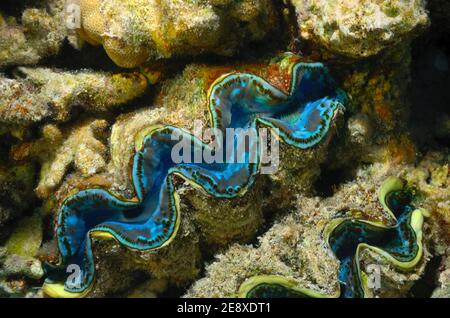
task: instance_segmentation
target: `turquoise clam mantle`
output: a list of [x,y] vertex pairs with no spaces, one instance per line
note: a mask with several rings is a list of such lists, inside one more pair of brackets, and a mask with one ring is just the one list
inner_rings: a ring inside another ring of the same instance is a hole
[[428,212],[421,208],[414,208],[412,204],[412,192],[406,188],[401,180],[395,177],[389,177],[379,190],[379,199],[390,220],[385,222],[364,219],[356,212],[341,213],[329,222],[322,234],[328,245],[340,262],[338,278],[341,283],[340,291],[333,295],[327,295],[298,285],[295,281],[276,275],[262,275],[251,277],[242,284],[239,291],[239,297],[261,298],[280,297],[342,297],[347,298],[368,297],[373,294],[368,282],[369,278],[365,272],[360,269],[360,260],[363,250],[369,250],[383,258],[395,268],[405,271],[413,270],[423,257],[422,228],[424,218],[429,216]]
[[[56,297],[74,297],[87,295],[95,279],[95,268],[90,239],[95,236],[111,237],[130,249],[139,250],[157,249],[169,244],[176,234],[179,223],[179,199],[172,180],[174,175],[180,176],[194,186],[200,188],[215,198],[234,198],[243,195],[253,183],[260,168],[259,138],[251,138],[242,154],[233,153],[234,160],[221,163],[173,163],[171,151],[177,142],[171,139],[174,133],[191,141],[194,146],[192,150],[209,150],[210,145],[181,129],[173,126],[154,126],[144,130],[136,137],[136,149],[132,169],[132,177],[137,200],[124,200],[101,188],[86,189],[71,196],[63,202],[58,216],[56,233],[61,259],[57,270],[49,276],[44,286],[44,293]],[[321,141],[327,133],[337,113],[343,109],[346,102],[345,94],[338,88],[325,67],[320,63],[310,63],[296,62],[290,69],[291,78],[289,96],[260,77],[249,73],[231,73],[221,76],[212,84],[208,96],[212,127],[225,131],[226,128],[238,128],[251,135],[258,136],[258,125],[266,126],[277,132],[280,140],[294,147],[304,149],[312,147]],[[73,286],[67,278],[66,269],[69,264],[78,264],[81,269],[80,284]],[[216,141],[220,147],[227,149],[231,140],[225,138]],[[252,146],[257,150],[256,162],[250,160]],[[234,149],[238,148],[240,140],[234,135]]]

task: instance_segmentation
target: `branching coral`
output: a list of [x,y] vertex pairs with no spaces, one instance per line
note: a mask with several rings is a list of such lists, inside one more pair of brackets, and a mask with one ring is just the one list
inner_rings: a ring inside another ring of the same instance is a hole
[[24,75],[26,79],[16,79],[0,78],[0,94],[2,98],[0,102],[0,122],[11,124],[24,125],[42,121],[47,118],[51,118],[57,121],[67,121],[70,117],[72,107],[78,106],[89,112],[99,112],[106,111],[130,101],[143,94],[147,87],[147,79],[139,73],[126,73],[112,74],[92,71],[68,72],[43,68],[29,68],[21,67],[18,72]]
[[108,122],[104,120],[91,119],[69,127],[62,131],[57,127],[53,125],[47,125],[43,127],[43,134],[42,138],[30,143],[23,143],[13,148],[12,155],[15,160],[36,159],[42,163],[40,178],[36,191],[40,197],[47,197],[61,182],[70,166],[73,164],[75,169],[85,176],[89,176],[102,171],[106,166],[105,158],[107,151],[106,146],[98,139],[108,126]]
[[[137,200],[124,200],[103,189],[86,189],[64,200],[58,219],[57,233],[58,243],[62,258],[62,271],[68,264],[75,263],[81,267],[80,286],[73,286],[67,282],[65,286],[50,279],[44,287],[47,293],[54,296],[78,296],[86,294],[92,286],[95,270],[92,248],[92,239],[96,237],[111,237],[128,248],[139,250],[149,250],[161,248],[171,242],[177,231],[179,221],[179,199],[175,189],[173,175],[180,176],[194,186],[219,199],[233,198],[243,196],[253,183],[260,167],[260,149],[257,123],[270,127],[284,143],[300,149],[310,148],[320,142],[326,135],[336,115],[340,113],[346,100],[343,92],[336,88],[335,84],[322,64],[297,62],[291,65],[290,73],[292,77],[289,96],[259,77],[249,73],[233,73],[220,76],[211,87],[208,98],[212,127],[224,133],[227,128],[234,128],[232,138],[219,135],[209,144],[176,127],[158,125],[144,129],[136,138],[136,152],[133,159],[132,175]],[[178,163],[172,155],[172,150],[180,141],[187,142],[189,150],[182,153],[184,161]],[[215,157],[214,163],[203,157],[200,162],[186,160],[185,155],[197,156],[199,152]],[[237,150],[244,145],[245,151],[229,151],[229,146]],[[239,133],[243,132],[248,139],[239,139]],[[172,138],[175,133],[178,143]]]

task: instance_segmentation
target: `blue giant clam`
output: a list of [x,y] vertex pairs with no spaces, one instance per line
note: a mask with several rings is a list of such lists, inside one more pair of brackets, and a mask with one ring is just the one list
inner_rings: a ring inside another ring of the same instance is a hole
[[[81,297],[89,294],[95,279],[95,268],[91,243],[93,237],[111,237],[131,250],[147,250],[161,248],[169,244],[176,234],[180,220],[179,198],[173,180],[174,176],[178,176],[215,198],[234,198],[243,196],[253,183],[261,167],[259,137],[251,139],[248,144],[237,137],[215,140],[215,148],[189,133],[177,127],[159,125],[146,128],[136,138],[131,176],[137,198],[133,200],[123,199],[102,188],[85,189],[67,198],[63,203],[58,214],[56,234],[60,256],[60,263],[46,280],[44,291],[47,295],[55,297]],[[299,62],[293,64],[290,70],[291,77],[289,95],[254,74],[233,72],[221,76],[211,85],[208,95],[211,127],[224,131],[228,128],[235,128],[248,135],[258,136],[258,126],[265,126],[274,131],[281,141],[295,148],[306,149],[315,146],[326,136],[336,114],[344,108],[346,96],[336,85],[323,64]],[[218,149],[227,149],[233,143],[234,149],[238,149],[242,141],[246,144],[244,153],[232,153],[234,160],[210,163],[203,159],[195,163],[185,162],[175,163],[171,156],[172,149],[179,142],[172,138],[175,134],[190,141],[193,146],[191,152],[199,151],[211,153]],[[65,269],[71,264],[78,265],[81,270],[79,284],[71,284]],[[257,149],[256,161],[251,161],[251,149]]]
[[338,276],[341,286],[340,291],[334,295],[327,295],[299,286],[295,282],[281,276],[273,275],[262,275],[251,277],[242,284],[239,291],[239,296],[244,297],[342,297],[346,298],[365,297],[372,295],[368,276],[360,267],[360,256],[364,249],[368,249],[384,258],[396,268],[405,271],[412,270],[419,262],[423,256],[422,227],[424,220],[429,214],[425,209],[415,207],[411,204],[412,196],[410,189],[406,188],[401,180],[395,177],[389,177],[379,190],[379,199],[389,217],[390,221],[386,222],[362,219],[356,211],[350,211],[331,220],[324,230],[323,235],[329,246],[335,255],[340,261],[340,266]]

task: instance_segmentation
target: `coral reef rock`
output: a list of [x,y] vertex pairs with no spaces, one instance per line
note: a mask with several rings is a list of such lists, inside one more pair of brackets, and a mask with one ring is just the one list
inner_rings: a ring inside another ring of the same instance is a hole
[[27,65],[36,64],[44,57],[57,54],[59,51],[64,39],[67,35],[66,25],[64,22],[64,8],[65,0],[51,0],[46,2],[46,8],[28,8],[24,10],[20,18],[20,23],[18,23],[16,18],[3,15],[0,11],[0,67],[11,65]]
[[30,207],[33,202],[34,195],[33,190],[33,186],[36,174],[35,168],[29,162],[12,166],[0,164],[0,239],[4,239],[10,232],[10,223]]
[[31,216],[22,218],[15,227],[14,231],[8,239],[5,245],[9,253],[26,257],[33,257],[37,254],[42,242],[43,237],[42,220],[39,210]]
[[[8,297],[234,297],[450,297],[450,113],[450,0],[0,0],[0,297]],[[379,275],[381,285],[374,287],[373,274]],[[73,279],[71,269],[82,275]]]
[[32,257],[14,254],[7,251],[6,247],[0,247],[0,297],[42,297],[39,280],[43,277],[44,272],[40,261]]
[[140,65],[149,60],[177,56],[196,55],[204,53],[214,53],[220,55],[231,55],[248,42],[261,41],[269,33],[277,27],[278,14],[272,1],[266,0],[257,1],[249,0],[238,1],[220,0],[193,1],[189,0],[164,0],[160,1],[150,0],[128,0],[124,1],[116,0],[80,0],[81,16],[82,25],[78,32],[83,39],[92,44],[102,44],[110,58],[118,65],[124,67],[134,67]]
[[409,0],[405,1],[387,0],[374,1],[370,0],[343,0],[339,1],[317,0],[292,0],[297,14],[301,37],[307,40],[311,40],[335,54],[358,58],[370,56],[378,53],[385,48],[415,36],[419,30],[427,26],[429,22],[424,0]]
[[429,221],[429,235],[432,242],[435,255],[446,255],[446,251],[450,242],[450,182],[449,159],[448,153],[434,152],[429,152],[416,166],[411,167],[402,173],[403,177],[412,183],[417,185],[423,200],[422,205],[431,213],[431,217]]
[[[443,260],[445,261],[441,265],[441,269],[442,269],[438,276],[438,286],[433,292],[431,297],[436,298],[449,298],[450,296],[450,259],[448,256]],[[448,255],[449,251],[447,251],[447,255]]]
[[147,81],[143,74],[137,73],[122,73],[116,74],[88,71],[70,72],[44,68],[30,68],[20,67],[17,75],[22,75],[26,78],[13,79],[2,77],[0,81],[0,122],[8,124],[25,125],[51,118],[57,121],[67,121],[70,117],[73,106],[80,106],[84,111],[97,113],[106,111],[130,101],[144,93],[147,87]]

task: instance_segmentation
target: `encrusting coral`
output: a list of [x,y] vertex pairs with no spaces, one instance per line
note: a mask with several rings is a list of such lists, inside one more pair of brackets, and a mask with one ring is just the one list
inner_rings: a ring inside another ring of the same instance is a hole
[[278,26],[278,14],[272,1],[264,0],[260,1],[246,0],[236,2],[231,0],[207,0],[201,1],[179,0],[165,0],[161,1],[149,0],[129,0],[125,1],[113,0],[102,1],[98,0],[80,0],[81,18],[81,28],[77,30],[81,38],[92,44],[101,44],[112,60],[118,65],[124,67],[135,67],[149,60],[206,53],[213,53],[221,55],[231,55],[248,42],[258,41],[263,39]]

